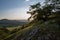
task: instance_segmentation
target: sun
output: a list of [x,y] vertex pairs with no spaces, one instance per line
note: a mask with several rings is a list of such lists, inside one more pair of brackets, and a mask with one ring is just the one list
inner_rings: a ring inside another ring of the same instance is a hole
[[29,0],[24,0],[27,1],[31,1]]

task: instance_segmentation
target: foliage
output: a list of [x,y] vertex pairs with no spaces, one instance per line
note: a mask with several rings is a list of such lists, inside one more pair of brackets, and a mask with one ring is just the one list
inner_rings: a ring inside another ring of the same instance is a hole
[[[38,5],[39,3],[36,4],[36,6],[35,5],[30,6],[32,9],[30,10],[31,12],[27,12],[31,14],[31,17],[27,19],[34,18],[34,20],[43,20],[43,21],[46,21],[50,19],[49,16],[52,15],[54,12],[52,12],[53,8],[51,5],[46,5],[46,6],[44,6],[44,7],[40,8],[40,6]],[[39,6],[38,8],[36,7]],[[33,10],[32,12],[31,10]],[[36,14],[36,12],[38,13]],[[32,16],[34,16],[33,18]],[[36,9],[35,9],[36,8]],[[34,9],[35,9],[35,10]],[[35,14],[36,14],[36,15]],[[51,18],[52,18],[52,17]]]

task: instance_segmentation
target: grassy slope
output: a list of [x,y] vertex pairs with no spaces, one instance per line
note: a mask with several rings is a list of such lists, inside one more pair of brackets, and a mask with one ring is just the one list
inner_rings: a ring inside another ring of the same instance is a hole
[[22,26],[17,26],[19,27],[7,27],[8,30],[11,31],[15,29],[17,29],[21,27]]
[[27,34],[26,31],[27,33],[30,29],[30,27],[31,29],[34,24],[30,25],[30,26],[20,30],[15,33],[12,34],[6,37],[5,40],[11,39],[10,40],[14,38],[15,36],[19,34],[19,35],[23,34]]
[[[20,40],[23,39],[23,40],[28,40],[29,39],[30,40],[31,39],[31,40],[39,40],[42,39],[43,40],[45,39],[45,40],[55,40],[56,39],[56,40],[60,40],[60,37],[59,37],[60,36],[60,29],[59,29],[59,25],[57,25],[54,21],[47,21],[47,22],[41,23],[42,21],[37,21],[38,22],[32,23],[32,25],[29,26],[16,32],[16,33],[14,33],[6,37],[5,40]],[[37,30],[35,30],[35,27]],[[35,30],[35,31],[34,30]],[[37,32],[36,32],[37,31]]]
[[0,29],[0,40],[2,40],[9,35],[10,35],[8,30],[4,30]]

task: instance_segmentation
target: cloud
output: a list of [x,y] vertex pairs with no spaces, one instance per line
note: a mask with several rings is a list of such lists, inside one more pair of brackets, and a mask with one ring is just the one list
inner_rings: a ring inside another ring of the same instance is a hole
[[29,0],[24,0],[27,1],[31,1]]

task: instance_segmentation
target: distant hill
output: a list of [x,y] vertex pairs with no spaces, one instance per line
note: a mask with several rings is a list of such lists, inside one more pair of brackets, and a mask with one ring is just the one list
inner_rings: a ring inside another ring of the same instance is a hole
[[17,26],[21,26],[28,23],[28,21],[26,20],[13,20],[4,19],[0,20],[0,27],[12,27],[13,25],[13,27]]

